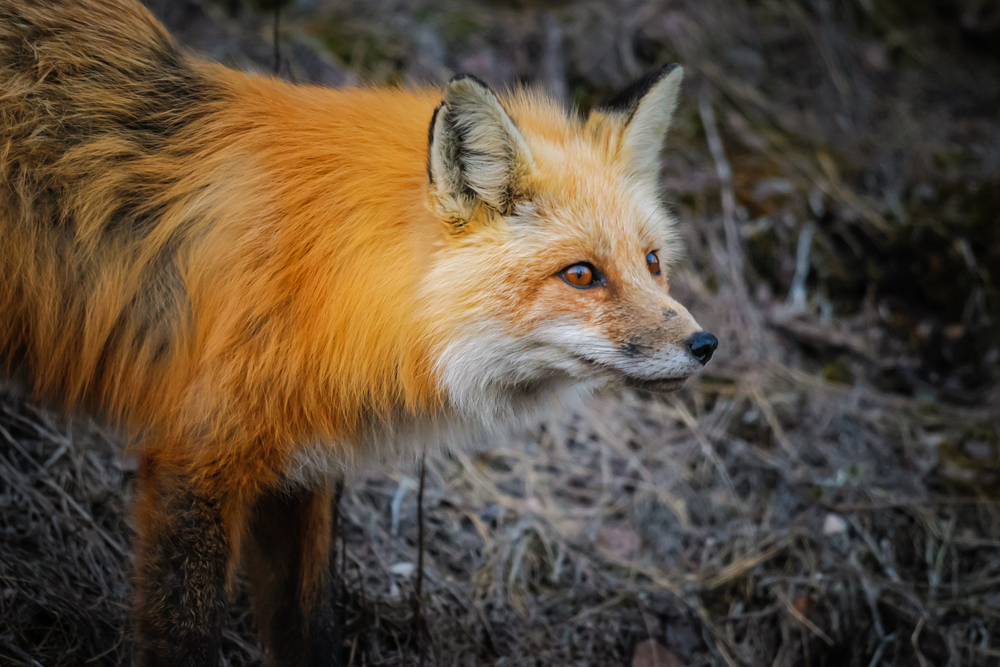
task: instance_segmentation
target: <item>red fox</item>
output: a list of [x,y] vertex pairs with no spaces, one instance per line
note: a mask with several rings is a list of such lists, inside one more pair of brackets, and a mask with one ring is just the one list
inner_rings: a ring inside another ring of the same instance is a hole
[[358,464],[515,425],[541,406],[616,386],[672,391],[709,361],[718,344],[668,292],[670,264],[679,250],[672,220],[659,201],[659,156],[677,100],[682,68],[660,67],[584,118],[525,88],[499,95],[475,78],[460,75],[442,89],[323,89],[228,69],[186,55],[137,0],[0,0],[0,366],[41,400],[102,416],[123,429],[141,456],[137,501],[134,661],[137,665],[216,665],[228,587],[242,559],[254,588],[259,626],[273,665],[328,664],[337,650],[328,576],[333,480]]

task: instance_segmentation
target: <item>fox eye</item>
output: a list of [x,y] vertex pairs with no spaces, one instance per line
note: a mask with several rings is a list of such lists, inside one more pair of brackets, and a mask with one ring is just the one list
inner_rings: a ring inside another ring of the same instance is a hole
[[660,264],[657,251],[652,251],[647,254],[646,259],[648,269],[651,275],[656,276],[660,275],[661,271]]
[[570,266],[562,270],[559,275],[568,283],[573,286],[579,288],[586,288],[599,285],[603,283],[594,267],[587,263],[579,263]]

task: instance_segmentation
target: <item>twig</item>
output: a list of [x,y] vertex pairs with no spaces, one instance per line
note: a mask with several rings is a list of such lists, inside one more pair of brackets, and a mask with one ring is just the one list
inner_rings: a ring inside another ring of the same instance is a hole
[[883,637],[870,662],[868,667],[878,667],[879,662],[884,652],[888,646],[888,644],[896,640],[896,633],[892,633]]
[[[883,216],[871,197],[857,194],[846,186],[829,178],[810,161],[792,151],[773,137],[769,136],[770,145],[763,149],[765,155],[792,171],[798,172],[811,181],[820,185],[824,191],[842,204],[861,213],[872,229],[882,240],[887,240],[892,230],[892,225]],[[704,62],[700,66],[701,72],[739,106],[755,108],[760,114],[774,122],[781,129],[791,135],[802,136],[807,132],[801,123],[788,116],[780,106],[751,85],[727,76],[723,69],[714,63]]]
[[237,633],[232,630],[227,628],[222,631],[222,637],[231,642],[238,647],[252,660],[260,660],[263,656],[262,651],[244,639]]
[[920,617],[910,639],[918,660],[920,664],[920,667],[928,667],[928,663],[925,657],[920,650],[919,645],[919,636],[925,624],[925,617]]
[[[98,654],[86,659],[85,664],[90,664],[101,661],[105,656],[118,649],[123,643],[126,631],[123,627],[119,633],[117,641],[107,649]],[[250,656],[256,658],[260,655],[258,650],[256,655]]]
[[611,598],[595,606],[587,606],[567,621],[567,625],[573,626],[589,616],[600,613],[616,606],[626,599],[630,599],[635,597],[635,592],[627,591],[618,594]]
[[128,557],[128,550],[120,544],[98,525],[91,515],[83,508],[60,486],[52,478],[51,473],[34,459],[6,429],[0,426],[0,434],[35,468],[42,477],[40,481],[60,495],[67,504],[75,510],[108,545],[122,557]]
[[806,282],[810,268],[810,251],[816,228],[814,222],[808,221],[802,227],[798,240],[796,256],[796,268],[785,306],[793,312],[801,312],[805,310],[807,301]]
[[348,665],[348,667],[353,667],[355,655],[358,643],[358,637],[355,637],[352,643],[352,645]]
[[800,310],[787,307],[778,308],[774,314],[768,318],[767,324],[801,343],[824,350],[845,351],[862,358],[867,362],[886,368],[902,366],[901,360],[892,358],[888,359],[875,358],[870,354],[863,338],[848,332],[838,331],[831,327],[826,327],[793,316],[795,312],[803,312]]
[[42,667],[41,663],[40,663],[16,645],[5,638],[1,640],[4,646],[11,650],[19,659],[25,661],[23,664],[29,665],[31,667]]
[[82,507],[61,487],[49,478],[40,480],[46,485],[58,493],[67,503],[71,507],[78,513],[105,542],[109,546],[121,556],[127,558],[128,554],[127,549],[120,544],[109,535],[106,531],[101,528],[87,511]]
[[707,94],[703,92],[699,101],[699,111],[704,128],[709,149],[715,162],[717,175],[720,183],[721,199],[723,214],[723,225],[726,238],[730,279],[736,292],[742,324],[751,334],[750,339],[753,343],[757,342],[760,325],[757,316],[750,307],[749,292],[744,276],[744,260],[739,231],[736,224],[736,203],[732,180],[732,169],[726,157],[722,141],[717,126],[713,108]]
[[706,589],[711,590],[729,582],[751,570],[757,566],[773,558],[787,548],[794,540],[794,536],[786,536],[777,543],[754,555],[738,559],[710,578],[703,581],[703,585]]
[[702,454],[716,470],[726,485],[740,518],[746,518],[747,514],[745,507],[727,470],[724,463],[719,457],[712,444],[704,434],[695,418],[683,403],[675,396],[671,396],[669,400],[679,417],[691,431],[699,445]]
[[569,98],[566,82],[566,65],[564,52],[562,28],[557,18],[551,13],[546,11],[542,13],[541,19],[542,33],[542,54],[540,64],[540,75],[546,86],[546,90],[557,100],[564,102]]
[[783,593],[779,592],[778,596],[785,605],[786,609],[791,616],[830,646],[834,646],[834,641],[821,629],[810,620],[802,613],[796,609],[789,598]]
[[850,523],[855,530],[862,538],[869,550],[876,559],[892,582],[896,584],[901,583],[901,578],[893,565],[882,551],[872,535],[863,527],[858,519],[852,516],[848,518]]
[[[333,503],[331,546],[329,569],[331,580],[334,614],[334,643],[338,665],[342,654],[343,634],[346,617],[346,581],[344,573],[344,569],[347,559],[345,539],[340,508],[344,485],[343,479],[338,479],[335,485]],[[341,576],[337,578],[338,555],[341,563]],[[340,539],[340,550],[337,545],[338,535]],[[342,615],[338,623],[337,614]]]
[[407,492],[411,487],[413,482],[409,477],[404,475],[394,495],[390,506],[391,512],[390,531],[390,535],[394,537],[398,536],[402,504]]
[[798,460],[798,455],[791,443],[785,434],[770,402],[761,390],[754,388],[751,392],[751,396],[756,405],[759,407],[768,424],[771,429],[775,439],[781,447],[794,460]]
[[425,485],[426,465],[426,452],[421,455],[417,501],[418,538],[417,549],[417,575],[415,588],[414,611],[414,630],[418,646],[420,667],[424,667],[425,652],[422,646],[422,613],[423,599],[422,595],[424,572],[424,543],[425,531],[423,505]]

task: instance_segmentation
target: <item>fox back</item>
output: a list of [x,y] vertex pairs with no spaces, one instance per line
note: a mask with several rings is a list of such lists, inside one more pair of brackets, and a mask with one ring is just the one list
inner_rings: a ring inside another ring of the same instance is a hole
[[508,426],[538,407],[616,385],[670,391],[708,362],[717,343],[669,293],[670,268],[679,248],[672,220],[659,200],[659,156],[675,106],[683,70],[661,67],[585,117],[528,88],[498,94],[473,77],[457,77],[442,89],[324,89],[228,69],[185,54],[149,12],[134,0],[0,0],[0,367],[37,396],[72,411],[98,413],[124,429],[142,456],[137,546],[137,663],[210,664],[229,581],[243,551],[257,580],[261,628],[276,663],[315,659],[327,645],[324,598],[330,514],[329,479],[358,460]]

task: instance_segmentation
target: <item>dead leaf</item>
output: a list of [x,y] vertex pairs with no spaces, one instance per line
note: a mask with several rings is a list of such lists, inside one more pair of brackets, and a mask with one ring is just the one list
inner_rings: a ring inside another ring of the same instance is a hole
[[792,604],[795,610],[804,616],[809,616],[815,613],[816,609],[815,603],[807,596],[802,596],[795,599]]
[[617,555],[627,557],[637,550],[640,545],[640,539],[637,533],[626,523],[603,525],[597,535],[597,544]]
[[678,657],[673,653],[653,639],[649,639],[636,645],[632,662],[632,667],[686,667]]

